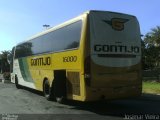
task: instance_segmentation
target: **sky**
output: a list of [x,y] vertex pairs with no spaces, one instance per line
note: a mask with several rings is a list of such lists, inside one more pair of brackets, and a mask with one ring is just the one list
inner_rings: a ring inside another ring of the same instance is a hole
[[141,34],[145,35],[147,33],[151,31],[151,29],[157,27],[155,26],[160,26],[160,0],[0,0],[0,52],[6,50],[11,50],[13,46],[25,40],[35,34],[45,30],[44,26],[42,25],[47,24],[52,27],[64,22],[77,16],[89,10],[99,10],[119,12],[129,14],[136,16],[139,22],[141,31]]

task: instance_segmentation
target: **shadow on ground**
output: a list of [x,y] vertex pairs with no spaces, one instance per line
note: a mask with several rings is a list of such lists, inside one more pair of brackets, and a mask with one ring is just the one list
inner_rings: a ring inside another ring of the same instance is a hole
[[143,94],[141,97],[137,98],[121,100],[107,101],[90,102],[82,103],[84,102],[71,101],[67,101],[66,104],[71,106],[75,106],[71,109],[76,109],[89,111],[100,115],[114,116],[123,117],[123,119],[125,115],[147,115],[160,114],[160,96],[158,95],[147,94]]
[[[160,95],[147,94],[143,94],[141,97],[137,98],[128,99],[122,100],[107,101],[89,102],[83,102],[68,100],[66,100],[64,104],[72,107],[68,109],[83,110],[88,111],[92,113],[95,113],[101,115],[108,116],[112,116],[123,117],[123,119],[125,115],[151,115],[160,114]],[[39,92],[35,90],[29,89],[24,87],[23,89],[27,90],[31,92],[42,96],[43,95],[42,92]],[[55,102],[54,100],[53,102]]]

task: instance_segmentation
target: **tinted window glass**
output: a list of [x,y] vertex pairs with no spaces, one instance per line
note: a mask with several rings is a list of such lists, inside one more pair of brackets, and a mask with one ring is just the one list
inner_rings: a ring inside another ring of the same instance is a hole
[[23,43],[17,46],[16,45],[15,58],[28,56],[31,55],[32,55],[32,49],[31,51],[32,46],[32,42],[25,42],[27,43]]
[[31,55],[39,54],[43,53],[59,51],[69,49],[78,48],[79,46],[80,39],[81,35],[82,21],[78,21],[78,22],[73,23],[64,27],[51,32],[33,39],[29,41],[19,45],[16,48],[16,57],[23,57]]

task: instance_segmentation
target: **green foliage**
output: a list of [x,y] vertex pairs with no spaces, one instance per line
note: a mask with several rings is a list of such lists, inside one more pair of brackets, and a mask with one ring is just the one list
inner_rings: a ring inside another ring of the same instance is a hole
[[0,55],[0,72],[4,73],[5,72],[9,72],[10,70],[10,66],[8,62],[7,61],[7,57],[10,52],[11,51],[2,51]]
[[151,32],[147,33],[144,37],[144,40],[142,42],[142,57],[143,69],[152,69],[160,67],[160,26],[156,26],[158,27],[151,29]]
[[160,46],[160,26],[156,26],[158,27],[151,29],[151,32],[147,33],[145,36],[144,42],[147,44],[147,47],[158,46]]

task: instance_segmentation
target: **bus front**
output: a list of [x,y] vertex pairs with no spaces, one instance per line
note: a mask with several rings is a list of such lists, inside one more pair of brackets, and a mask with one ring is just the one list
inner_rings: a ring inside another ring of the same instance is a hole
[[136,17],[130,15],[118,13],[110,12],[95,11],[91,11],[88,16],[88,32],[89,34],[87,38],[88,43],[86,45],[87,51],[86,49],[85,64],[85,75],[84,75],[86,87],[86,101],[92,100],[109,99],[116,99],[133,97],[140,96],[142,91],[141,70],[141,42],[139,24]]

